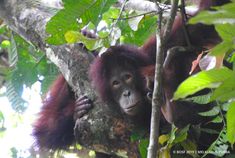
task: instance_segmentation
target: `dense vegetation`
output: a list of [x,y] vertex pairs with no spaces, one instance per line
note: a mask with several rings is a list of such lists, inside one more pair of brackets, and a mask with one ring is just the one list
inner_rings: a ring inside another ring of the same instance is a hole
[[[199,153],[192,151],[197,151],[197,145],[192,139],[188,137],[189,130],[194,130],[194,132],[207,131],[208,135],[216,133],[218,137],[202,155],[212,154],[219,157],[223,157],[226,154],[231,157],[235,141],[235,69],[235,55],[234,51],[235,45],[235,0],[231,3],[220,7],[215,7],[213,11],[204,11],[189,21],[192,24],[200,22],[206,24],[213,24],[223,41],[211,50],[209,55],[213,55],[215,60],[211,64],[217,64],[226,60],[233,66],[233,70],[223,67],[203,71],[195,75],[190,77],[184,82],[180,86],[176,91],[173,99],[183,99],[201,104],[212,102],[216,104],[212,110],[199,114],[203,116],[214,116],[213,123],[223,123],[223,128],[219,131],[205,128],[203,129],[189,125],[182,129],[172,127],[172,132],[159,136],[159,141],[161,145],[160,154],[170,158],[170,149],[176,149],[190,151],[188,154],[196,158]],[[155,32],[157,16],[152,11],[148,12],[127,9],[122,11],[122,7],[116,4],[116,0],[80,0],[78,3],[73,0],[63,0],[64,4],[64,9],[53,10],[57,14],[47,23],[46,30],[50,35],[46,43],[53,45],[71,44],[76,42],[83,43],[89,51],[98,50],[103,53],[108,47],[117,44],[131,44],[141,46],[147,38]],[[1,43],[0,48],[0,55],[7,58],[7,64],[0,63],[0,79],[1,87],[5,87],[6,91],[2,91],[1,96],[7,96],[14,110],[23,115],[28,106],[27,102],[22,98],[22,94],[25,87],[30,87],[35,83],[39,81],[41,84],[41,95],[45,94],[49,86],[58,74],[58,70],[46,57],[44,53],[25,41],[18,35],[11,31],[8,27],[2,24],[0,30]],[[143,138],[139,132],[133,133],[133,140],[139,139],[140,142],[139,147],[142,157],[146,157],[146,150],[148,143],[148,138]],[[93,39],[88,38],[81,34],[83,27],[96,33],[99,38]],[[188,98],[187,97],[205,88],[209,88],[212,91],[207,95]],[[4,125],[4,113],[0,111],[1,132],[8,132]]]

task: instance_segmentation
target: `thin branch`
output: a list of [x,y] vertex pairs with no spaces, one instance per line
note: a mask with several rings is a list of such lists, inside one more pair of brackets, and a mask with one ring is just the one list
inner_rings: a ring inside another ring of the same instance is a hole
[[222,111],[222,106],[217,100],[216,102],[217,106],[219,106],[219,113],[222,119],[223,125],[223,127],[226,127],[226,118],[225,120],[224,115]]
[[[148,153],[147,158],[156,158],[158,154],[158,139],[159,135],[160,117],[160,107],[163,102],[162,99],[161,89],[160,87],[162,79],[161,78],[162,66],[164,56],[163,55],[162,41],[161,32],[162,14],[161,9],[157,2],[156,3],[156,4],[160,12],[159,11],[158,18],[158,22],[157,24],[158,26],[156,30],[156,48],[157,46],[155,72],[155,76],[154,80],[155,80],[153,95],[152,102],[151,124],[150,131],[150,136],[148,149]],[[159,59],[162,60],[162,61],[159,61]]]
[[[167,42],[171,32],[172,27],[178,7],[178,0],[172,0],[171,5],[170,17],[167,21],[165,29],[162,35],[161,33],[162,29],[161,23],[162,19],[162,12],[159,12],[158,25],[157,31],[156,34],[156,57],[155,74],[155,78],[153,95],[152,104],[151,124],[150,133],[150,140],[148,148],[148,154],[147,158],[156,158],[158,154],[158,149],[159,151],[158,144],[159,131],[160,123],[160,114],[161,116],[160,110],[163,103],[162,88],[162,73],[163,69],[164,55],[166,42]],[[156,0],[156,4],[159,9],[161,9],[157,2]]]
[[[156,11],[149,11],[151,12],[147,12],[140,14],[128,17],[122,18],[117,19],[119,18],[111,18],[109,19],[116,20],[125,20],[135,18],[141,16],[145,15],[144,16],[146,15],[155,13],[156,15]],[[158,13],[157,12],[157,14],[158,14]]]
[[111,28],[110,34],[113,32],[114,26],[115,28],[118,22],[119,21],[120,21],[121,16],[124,10],[125,6],[127,2],[127,0],[125,0],[122,5],[121,10],[120,8],[120,12],[117,19],[113,25],[112,26],[112,30]]
[[171,31],[173,24],[173,23],[175,19],[176,13],[178,8],[178,4],[179,0],[172,0],[171,5],[172,3],[172,7],[170,13],[169,19],[167,21],[166,26],[163,35],[164,41],[163,39],[164,44],[167,42],[170,36]]
[[182,22],[183,32],[187,45],[187,46],[191,47],[191,44],[189,35],[186,25],[186,23],[188,19],[186,14],[185,5],[185,0],[181,0],[181,5],[180,9],[182,18]]

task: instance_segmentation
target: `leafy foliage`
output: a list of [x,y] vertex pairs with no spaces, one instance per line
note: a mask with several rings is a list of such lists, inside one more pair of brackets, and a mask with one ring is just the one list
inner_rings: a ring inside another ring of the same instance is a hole
[[[48,38],[47,42],[51,44],[62,44],[66,43],[64,36],[67,31],[77,31],[80,27],[80,29],[86,25],[90,22],[97,26],[98,23],[102,17],[102,13],[108,10],[109,8],[116,0],[95,0],[97,1],[89,0],[81,0],[78,2],[74,0],[64,0],[64,9],[58,12],[56,16],[52,17],[52,18],[48,23],[46,29],[47,32],[51,34],[51,38]],[[77,20],[81,20],[83,22],[79,23],[78,24]]]
[[[204,11],[200,12],[198,15],[190,19],[190,23],[197,23],[199,22],[207,24],[214,24],[217,31],[223,41],[211,50],[210,54],[218,57],[222,57],[233,64],[233,70],[226,68],[213,69],[208,71],[203,71],[195,75],[190,77],[183,82],[178,88],[174,95],[175,100],[179,99],[183,99],[187,101],[192,101],[201,104],[212,102],[217,104],[210,110],[206,112],[200,113],[200,115],[205,116],[212,116],[215,118],[211,121],[214,123],[221,123],[225,125],[218,136],[217,140],[214,141],[203,156],[204,158],[209,153],[219,157],[223,157],[227,153],[229,152],[229,148],[228,141],[233,147],[235,140],[235,129],[234,131],[235,123],[234,109],[235,89],[235,60],[234,55],[235,42],[234,44],[235,32],[234,30],[235,26],[235,2],[231,1],[233,2],[219,7],[214,7],[214,10]],[[206,88],[211,89],[211,93],[203,96],[199,96],[188,98],[187,97]],[[216,134],[217,131],[214,131],[206,129],[207,132]]]
[[216,141],[215,140],[207,150],[203,156],[201,157],[204,157],[208,155],[208,153],[212,154],[219,157],[223,157],[226,153],[228,148],[228,144],[226,143],[227,141],[226,133],[226,129],[223,129],[220,133]]
[[[180,99],[201,104],[206,104],[210,102],[216,102],[215,106],[209,111],[200,113],[200,115],[213,117],[212,123],[221,123],[225,126],[221,131],[207,128],[195,127],[189,125],[182,129],[179,129],[173,126],[170,133],[165,133],[158,138],[161,146],[160,152],[160,156],[169,158],[176,149],[188,151],[197,151],[197,145],[194,140],[190,139],[190,134],[192,129],[196,131],[195,133],[206,132],[209,134],[217,134],[218,138],[211,145],[207,151],[215,156],[222,157],[229,149],[229,143],[234,146],[235,138],[235,106],[234,102],[235,96],[235,56],[234,52],[235,44],[235,2],[232,3],[220,7],[216,7],[212,10],[202,12],[190,20],[190,23],[195,23],[214,24],[217,31],[223,41],[211,50],[211,55],[220,56],[233,64],[233,70],[226,68],[214,69],[207,71],[203,71],[189,78],[178,87],[173,99]],[[63,0],[64,4],[64,8],[60,10],[51,18],[46,27],[46,31],[50,35],[47,41],[49,44],[58,45],[69,43],[83,43],[87,49],[104,51],[109,47],[116,44],[132,44],[141,46],[148,37],[155,32],[157,17],[150,14],[145,15],[141,12],[133,10],[126,10],[122,11],[116,4],[117,0],[82,0],[78,1],[72,0]],[[21,112],[25,110],[27,103],[21,98],[24,87],[30,87],[36,82],[41,82],[41,91],[43,95],[46,92],[49,86],[56,76],[58,72],[55,66],[46,60],[44,53],[39,51],[15,34],[12,36],[10,31],[5,27],[0,28],[0,35],[3,34],[8,38],[1,42],[0,49],[7,49],[10,67],[6,69],[0,69],[1,73],[7,74],[6,79],[7,95],[12,104],[12,106],[16,111]],[[133,141],[139,141],[139,150],[143,158],[146,157],[148,140],[138,136],[134,136]],[[97,38],[93,39],[85,37],[81,31],[83,28],[94,32]],[[205,95],[187,98],[189,96],[206,88],[210,89],[210,93]],[[194,157],[199,157],[198,153],[186,153]],[[4,118],[0,111],[0,123]]]
[[[22,93],[25,87],[30,87],[36,82],[41,80],[40,78],[47,80],[47,76],[56,76],[58,72],[56,67],[47,61],[44,54],[36,49],[31,45],[26,42],[21,38],[15,34],[12,34],[10,30],[5,30],[4,35],[10,39],[8,40],[4,40],[1,45],[4,45],[7,51],[8,55],[8,62],[10,67],[5,70],[6,77],[5,75],[6,85],[5,83],[6,89],[6,95],[11,103],[13,109],[19,112],[23,112],[27,107],[27,103],[22,97]],[[45,92],[48,87],[52,81],[49,84],[48,79],[47,84],[43,84],[47,82],[42,82],[41,86],[43,87],[41,92]]]
[[184,98],[201,90],[205,88],[215,88],[220,87],[223,82],[229,82],[227,81],[231,79],[229,78],[233,78],[235,77],[235,73],[227,68],[223,67],[225,68],[218,69],[214,69],[207,71],[202,71],[197,74],[190,77],[180,85],[174,95],[174,99],[176,100],[180,98]]
[[[135,11],[125,11],[121,12],[119,8],[111,6],[116,0],[107,1],[95,0],[97,1],[87,0],[83,0],[76,3],[72,0],[64,0],[64,9],[60,10],[55,16],[51,18],[46,27],[46,31],[51,35],[48,39],[47,42],[55,45],[67,43],[82,43],[90,50],[94,50],[98,48],[102,50],[106,50],[110,45],[114,45],[118,42],[123,43],[134,44],[140,46],[155,30],[156,16],[143,16],[131,17],[139,14]],[[97,39],[90,39],[84,36],[80,30],[83,28],[90,29],[96,31]]]
[[190,19],[190,23],[194,23],[193,24],[197,23],[214,24],[217,31],[223,40],[223,42],[212,49],[211,55],[217,55],[227,53],[232,53],[232,52],[235,47],[234,39],[235,33],[234,29],[235,27],[235,3],[233,2],[228,4],[218,7],[214,7],[215,10],[205,11],[200,12],[199,15],[196,16]]

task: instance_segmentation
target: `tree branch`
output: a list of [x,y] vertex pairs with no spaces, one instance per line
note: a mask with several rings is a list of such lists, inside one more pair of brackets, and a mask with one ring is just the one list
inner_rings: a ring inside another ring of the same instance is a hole
[[[157,157],[159,148],[158,147],[158,143],[160,119],[161,112],[160,111],[161,107],[163,103],[162,88],[162,76],[164,57],[164,53],[166,52],[165,48],[167,41],[169,38],[172,27],[175,17],[177,10],[178,4],[178,0],[172,0],[171,5],[172,3],[172,5],[169,18],[167,21],[166,28],[163,33],[161,35],[162,29],[161,23],[162,19],[162,14],[163,13],[159,12],[159,21],[157,29],[156,38],[156,55],[155,76],[155,80],[152,103],[151,125],[150,137],[150,141],[148,149],[148,158],[155,158]],[[156,0],[156,4],[159,9],[160,7]]]

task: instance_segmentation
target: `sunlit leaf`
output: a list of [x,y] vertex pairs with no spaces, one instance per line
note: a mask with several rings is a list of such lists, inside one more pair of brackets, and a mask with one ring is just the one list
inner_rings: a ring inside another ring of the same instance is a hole
[[196,16],[190,19],[190,23],[194,24],[197,23],[215,24],[224,24],[226,23],[235,24],[235,3],[230,3],[225,5],[217,7],[214,7],[216,10],[203,11],[201,12]]
[[159,158],[171,158],[171,152],[169,147],[163,147],[165,148],[161,148],[159,154]]
[[168,142],[169,137],[170,136],[165,134],[160,136],[159,136],[158,140],[159,138],[159,142],[162,146],[167,140]]
[[10,47],[10,41],[8,40],[3,40],[1,43],[1,47],[3,48],[7,48]]
[[140,141],[140,142],[138,146],[140,153],[141,157],[145,158],[146,156],[147,158],[147,149],[149,142],[149,140],[147,139],[143,139],[141,140]]
[[230,42],[223,41],[223,42],[217,45],[213,48],[212,49],[210,55],[214,55],[217,56],[218,55],[227,53],[231,48],[231,47],[233,44],[234,43]]
[[142,18],[139,24],[138,29],[137,31],[133,31],[130,27],[127,21],[125,20],[120,21],[118,24],[122,32],[122,42],[128,44],[133,44],[139,46],[143,45],[144,42],[152,35],[153,35],[156,30],[156,25],[157,17],[155,16],[144,16],[146,17]]
[[[95,25],[99,24],[98,23],[102,18],[102,14],[109,9],[109,8],[112,4],[116,2],[116,0],[82,0],[78,1],[74,0],[64,0],[64,9],[60,10],[55,16],[50,19],[46,26],[46,30],[50,35],[50,36],[47,40],[48,43],[56,45],[66,43],[65,37],[64,36],[66,32],[71,31],[76,31],[80,29],[86,25],[90,22],[91,22]],[[83,22],[78,23],[78,20],[80,20]]]
[[224,24],[222,25],[216,25],[216,30],[219,34],[221,38],[225,41],[230,41],[232,42],[235,37],[235,25],[228,24]]
[[227,137],[229,142],[233,145],[235,142],[235,102],[233,102],[232,104],[231,102],[229,109],[227,113]]
[[94,50],[102,46],[102,41],[103,43],[102,39],[98,39],[88,38],[83,35],[82,34],[82,33],[75,31],[69,31],[65,33],[65,38],[68,43],[76,43],[74,42],[83,43],[86,47],[86,48],[90,50]]
[[187,97],[187,96],[199,91],[205,88],[215,88],[219,86],[224,81],[228,78],[234,75],[234,72],[224,67],[225,68],[218,69],[214,69],[207,71],[202,71],[192,76],[187,79],[182,83],[180,85],[174,95],[173,99],[176,100],[178,99]]
[[216,89],[215,90],[212,96],[211,97],[211,101],[215,100],[219,100],[224,102],[230,99],[235,98],[235,75],[232,76],[228,78]]

